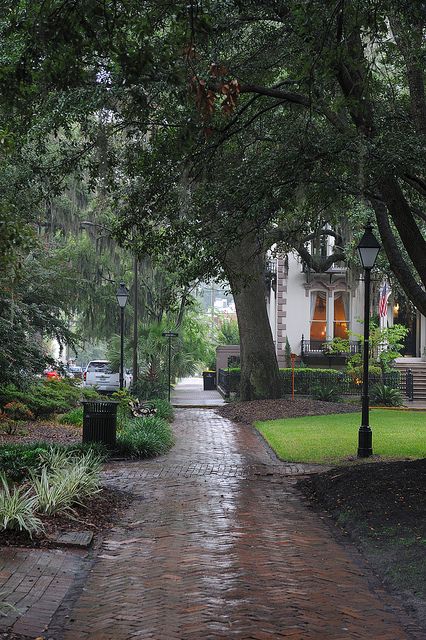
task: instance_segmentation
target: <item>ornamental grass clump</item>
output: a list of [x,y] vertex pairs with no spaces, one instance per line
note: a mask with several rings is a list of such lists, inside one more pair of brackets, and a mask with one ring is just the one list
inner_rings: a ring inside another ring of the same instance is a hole
[[144,418],[138,418],[126,421],[123,427],[119,432],[117,438],[117,449],[120,454],[127,457],[136,458],[147,458],[166,453],[174,444],[173,434],[169,424],[163,419],[156,416],[149,416]]
[[36,509],[36,498],[31,488],[19,487],[15,486],[11,488],[3,474],[0,474],[0,530],[18,530],[27,532],[31,538],[33,534],[38,533],[43,529],[42,523],[35,513]]
[[33,475],[31,479],[37,502],[37,511],[50,515],[73,510],[73,505],[82,505],[86,499],[91,497],[100,491],[100,475],[101,459],[90,451],[79,458],[66,456],[63,451],[51,451],[46,454],[45,463],[39,476]]

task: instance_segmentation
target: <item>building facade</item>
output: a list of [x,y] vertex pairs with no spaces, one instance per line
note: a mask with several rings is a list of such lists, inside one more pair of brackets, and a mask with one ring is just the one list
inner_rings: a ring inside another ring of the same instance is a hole
[[[270,258],[267,265],[266,288],[268,313],[280,368],[288,365],[286,354],[290,351],[311,366],[323,366],[330,363],[326,345],[336,338],[350,339],[350,353],[355,353],[361,347],[355,334],[363,334],[363,325],[364,287],[361,272],[353,272],[342,263],[335,263],[324,273],[312,272],[296,253],[290,253],[286,255]],[[387,313],[380,321],[382,326],[391,326],[396,322],[408,326],[410,330],[405,344],[405,356],[418,359],[425,354],[426,340],[426,318],[420,314],[404,309],[391,294],[387,303]],[[378,314],[379,291],[381,283],[375,281],[372,285],[372,314]],[[344,364],[345,358],[341,357],[341,363],[334,357],[333,364]]]

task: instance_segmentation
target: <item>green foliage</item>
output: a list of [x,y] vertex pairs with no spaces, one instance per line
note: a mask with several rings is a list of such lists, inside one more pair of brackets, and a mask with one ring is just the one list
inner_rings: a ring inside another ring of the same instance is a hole
[[81,387],[80,389],[82,397],[85,400],[94,400],[102,398],[103,396],[96,391],[95,389],[88,387]]
[[88,498],[99,492],[101,460],[90,451],[78,457],[65,456],[62,452],[48,451],[43,461],[45,465],[42,469],[40,474],[32,474],[31,482],[36,498],[36,510],[50,515],[72,510],[73,505],[83,503]]
[[42,371],[51,361],[42,340],[56,338],[62,342],[72,343],[74,338],[64,317],[64,311],[70,308],[70,301],[65,284],[71,276],[62,259],[39,246],[35,248],[25,256],[19,256],[19,267],[14,274],[0,272],[0,384],[13,383],[22,386],[27,379]]
[[291,347],[287,335],[286,338],[285,345],[284,349],[286,361],[287,366],[290,366],[291,362]]
[[174,413],[173,408],[171,404],[166,400],[160,398],[155,398],[148,401],[147,406],[155,408],[156,412],[156,417],[160,418],[169,422],[173,421]]
[[378,383],[371,388],[371,402],[376,405],[381,406],[390,406],[392,407],[401,406],[403,403],[402,395],[398,389],[387,386],[387,385]]
[[225,320],[220,326],[217,340],[219,345],[238,345],[240,341],[238,322],[233,319]]
[[327,355],[334,355],[345,354],[350,352],[350,348],[349,339],[344,339],[337,337],[331,341],[323,344],[322,349],[323,353]]
[[5,406],[7,403],[16,401],[21,402],[28,406],[32,413],[37,417],[43,417],[48,416],[54,413],[64,413],[77,406],[81,396],[81,389],[75,385],[72,380],[50,380],[48,381],[40,381],[34,382],[27,390],[19,390],[16,386],[11,384],[0,386],[0,405]]
[[76,457],[84,455],[91,450],[95,455],[104,459],[107,455],[107,451],[103,445],[94,443],[88,444],[83,443],[66,446],[52,446],[46,443],[36,443],[34,444],[18,444],[4,445],[0,446],[0,468],[5,475],[10,481],[19,482],[29,477],[33,472],[37,473],[46,463],[46,458],[47,452],[54,451],[63,452],[62,455],[69,457]]
[[83,426],[83,408],[75,408],[59,417],[58,422],[62,424],[67,424],[79,426]]
[[134,400],[133,395],[126,389],[116,391],[111,395],[112,399],[118,402],[117,413],[117,422],[118,428],[121,428],[124,423],[131,417],[131,410],[129,404],[130,401]]
[[157,417],[147,416],[149,417],[132,419],[126,423],[118,434],[117,439],[117,449],[118,453],[126,457],[135,458],[147,458],[166,453],[172,446],[174,442],[172,431],[168,423],[164,419]]
[[3,408],[4,413],[12,420],[31,420],[35,418],[33,414],[28,407],[28,406],[21,402],[17,401],[12,401],[5,404]]
[[131,393],[142,401],[146,401],[155,398],[165,399],[168,394],[168,383],[165,378],[165,375],[161,375],[155,371],[151,370],[140,375],[136,383],[133,384]]
[[[391,366],[396,358],[401,357],[401,351],[404,346],[404,340],[409,330],[408,328],[400,324],[396,324],[391,327],[381,329],[377,322],[372,322],[370,328],[370,334],[369,345],[370,349],[369,366],[370,372],[375,373],[375,368],[384,372],[389,372],[392,370]],[[347,372],[355,376],[362,378],[362,365],[363,357],[362,353],[357,353],[350,357],[347,363]],[[363,344],[363,335],[352,333],[350,334]]]
[[[361,384],[363,379],[363,364],[355,365],[353,364],[362,360],[361,354],[357,354],[361,358],[355,358],[351,359],[351,362],[347,364],[346,371],[357,384]],[[376,364],[369,364],[369,375],[378,378],[382,377],[382,371],[381,367]]]
[[327,402],[341,402],[341,397],[338,391],[334,386],[328,385],[315,385],[312,389],[312,397],[316,400]]
[[14,486],[11,490],[4,475],[0,473],[0,481],[1,485],[0,492],[0,530],[15,529],[22,531],[26,531],[30,536],[42,530],[42,524],[39,518],[35,515],[36,503],[36,499],[32,492],[29,488]]

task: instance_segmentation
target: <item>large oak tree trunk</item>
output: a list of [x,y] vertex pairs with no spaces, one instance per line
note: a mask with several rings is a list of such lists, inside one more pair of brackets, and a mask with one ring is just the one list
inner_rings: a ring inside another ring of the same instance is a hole
[[277,398],[281,395],[279,372],[275,348],[266,308],[265,291],[265,252],[259,249],[259,243],[254,233],[248,233],[226,256],[223,261],[223,267],[228,277],[235,301],[240,337],[241,369],[240,399],[245,400]]

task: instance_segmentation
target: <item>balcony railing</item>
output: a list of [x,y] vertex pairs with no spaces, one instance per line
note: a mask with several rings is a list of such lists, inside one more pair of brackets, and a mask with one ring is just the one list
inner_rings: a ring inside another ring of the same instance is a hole
[[301,344],[301,353],[302,361],[304,356],[325,356],[329,357],[338,356],[344,356],[348,357],[361,352],[361,343],[358,341],[350,341],[348,348],[344,348],[341,352],[335,349],[335,343],[331,340],[306,340],[302,335]]

